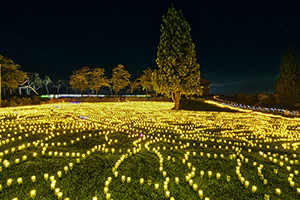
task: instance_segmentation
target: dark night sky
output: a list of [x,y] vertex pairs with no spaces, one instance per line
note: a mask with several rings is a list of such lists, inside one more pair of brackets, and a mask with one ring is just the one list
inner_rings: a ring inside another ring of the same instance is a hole
[[75,0],[54,0],[50,1],[34,0],[0,0],[0,54],[9,58],[22,66],[21,71],[37,71],[41,77],[49,75],[52,80],[63,79],[68,80],[72,70],[76,70],[84,66],[105,68],[107,77],[110,77],[112,69],[119,64],[123,64],[132,75],[133,79],[138,78],[147,67],[157,68],[155,61],[163,16],[172,2],[176,9],[181,9],[185,18],[191,26],[192,39],[195,44],[202,77],[213,82],[211,89],[212,93],[225,94],[236,92],[242,92],[256,94],[263,92],[273,92],[273,87],[278,76],[282,56],[289,46],[295,51],[299,65],[300,53],[300,0],[238,0],[234,1],[222,0],[187,0],[177,1],[161,0],[124,0],[120,1],[112,0],[79,1]]

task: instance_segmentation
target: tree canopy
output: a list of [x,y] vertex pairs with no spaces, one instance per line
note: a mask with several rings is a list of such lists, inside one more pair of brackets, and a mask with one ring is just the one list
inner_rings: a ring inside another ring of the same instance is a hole
[[282,57],[282,60],[280,68],[280,72],[274,88],[275,89],[274,96],[277,100],[277,104],[283,106],[293,106],[298,103],[299,103],[300,99],[300,77],[299,70],[295,54],[291,48],[288,48],[288,49],[284,54]]
[[202,90],[200,84],[200,72],[199,68],[200,66],[197,62],[196,53],[194,49],[195,45],[192,41],[190,32],[191,28],[190,26],[183,16],[181,10],[178,11],[172,6],[163,17],[163,23],[161,27],[161,33],[156,62],[158,66],[158,69],[154,71],[153,75],[154,85],[154,90],[159,93],[166,95],[164,96],[172,97],[175,103],[174,109],[178,110],[181,95],[183,94],[187,95],[194,94],[202,95]]
[[81,94],[82,95],[83,95],[83,91],[89,87],[89,82],[88,77],[90,73],[90,68],[86,66],[78,70],[72,71],[72,75],[70,76],[70,80],[69,82],[72,89],[76,90],[80,90]]
[[110,80],[112,84],[112,88],[115,92],[116,97],[118,93],[121,89],[122,89],[129,85],[130,84],[130,80],[131,74],[125,69],[123,65],[120,64],[112,70],[112,78]]
[[149,68],[147,68],[147,69],[143,71],[143,73],[140,77],[141,84],[143,89],[144,90],[146,91],[146,95],[148,95],[148,91],[153,89],[153,82],[152,77],[153,69]]
[[92,89],[94,89],[96,93],[97,96],[98,94],[98,92],[101,87],[105,86],[109,87],[109,81],[105,75],[105,69],[103,68],[94,68],[91,70],[90,77],[89,76],[90,80],[89,79],[90,84],[89,88]]
[[30,72],[26,73],[28,74],[28,79],[29,77],[28,84],[35,92],[37,92],[38,89],[42,87],[43,81],[40,77],[38,73],[36,72]]
[[60,87],[65,83],[62,82],[64,81],[60,79],[56,81],[53,86],[56,88],[57,88],[57,94],[59,94]]
[[27,74],[24,72],[20,70],[21,66],[15,63],[10,59],[1,55],[0,56],[1,76],[1,88],[5,90],[12,90],[18,88],[18,85],[24,82],[27,78]]
[[52,83],[52,81],[49,76],[46,75],[43,80],[43,84],[45,85],[47,91],[47,95],[49,95],[49,92],[48,85]]

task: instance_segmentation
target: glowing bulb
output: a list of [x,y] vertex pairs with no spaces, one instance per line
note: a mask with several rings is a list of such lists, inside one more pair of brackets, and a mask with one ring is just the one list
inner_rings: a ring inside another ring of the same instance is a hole
[[198,185],[197,184],[193,184],[193,190],[196,191],[197,191]]
[[212,171],[208,171],[208,175],[210,179],[212,175]]
[[122,175],[121,179],[124,184],[126,177],[123,175]]
[[35,182],[36,180],[36,176],[32,176],[31,178],[32,182]]
[[22,178],[21,177],[17,179],[18,184],[21,185],[22,183]]
[[107,194],[108,192],[108,187],[104,187],[104,194]]
[[48,174],[44,174],[44,178],[46,182],[47,181],[49,176]]
[[281,189],[277,188],[276,187],[276,191],[275,189],[277,195],[279,196],[281,193]]
[[60,192],[57,194],[58,200],[61,200],[63,195],[63,194],[64,193]]
[[252,186],[252,193],[255,193],[257,191],[257,187],[256,186]]
[[12,182],[12,179],[8,179],[7,182],[7,186],[11,186]]
[[35,198],[36,196],[36,190],[31,190],[30,194],[31,198]]
[[201,199],[203,196],[203,191],[201,190],[199,190],[198,193]]

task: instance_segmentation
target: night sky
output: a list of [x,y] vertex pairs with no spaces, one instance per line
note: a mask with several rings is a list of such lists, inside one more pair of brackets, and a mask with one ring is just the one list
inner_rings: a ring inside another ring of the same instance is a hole
[[173,2],[174,8],[182,10],[185,18],[192,28],[191,35],[194,43],[202,78],[212,81],[211,92],[217,94],[241,93],[242,92],[256,94],[263,92],[273,93],[275,82],[278,77],[282,56],[289,46],[295,52],[299,65],[300,57],[300,0],[231,0],[184,0],[180,1],[156,0],[124,0],[120,1],[112,0],[79,1],[75,0],[53,0],[49,1],[35,0],[0,0],[0,54],[9,58],[21,66],[21,71],[37,71],[41,77],[48,75],[54,81],[61,79],[68,80],[72,70],[77,70],[84,66],[105,68],[106,74],[110,79],[112,69],[121,63],[132,75],[132,81],[140,76],[145,68],[157,68],[155,61],[159,40],[162,17]]

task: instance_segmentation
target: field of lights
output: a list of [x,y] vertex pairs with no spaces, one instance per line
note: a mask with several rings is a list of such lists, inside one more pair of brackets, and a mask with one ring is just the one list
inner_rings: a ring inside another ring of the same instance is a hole
[[173,103],[167,102],[119,102],[117,103],[71,103],[49,104],[0,109],[0,199],[9,200],[39,199],[52,200],[58,199],[67,200],[124,200],[166,199],[175,200],[255,199],[300,199],[300,166],[299,162],[300,152],[298,148],[300,144],[300,119],[252,112],[228,112],[172,111]]

